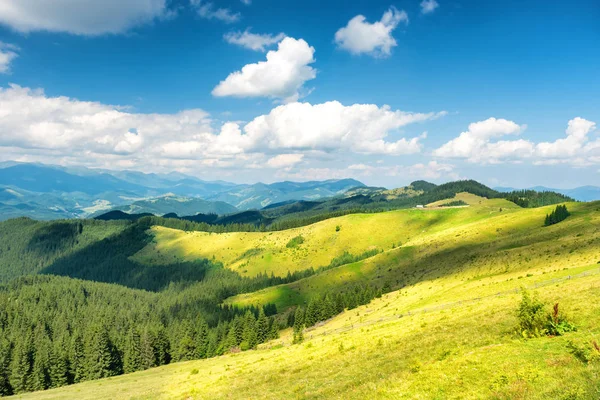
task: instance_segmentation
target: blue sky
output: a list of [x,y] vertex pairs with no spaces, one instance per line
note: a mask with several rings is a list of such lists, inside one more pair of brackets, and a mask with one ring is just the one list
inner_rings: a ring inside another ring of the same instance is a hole
[[138,0],[124,1],[60,0],[54,2],[35,0],[7,0],[0,7],[0,159],[162,172],[177,170],[205,178],[245,182],[353,177],[372,185],[400,186],[419,178],[438,182],[461,178],[474,178],[491,185],[526,187],[540,184],[561,187],[600,183],[600,135],[595,123],[600,122],[600,4],[596,1],[470,1],[464,0],[366,1],[178,0]]

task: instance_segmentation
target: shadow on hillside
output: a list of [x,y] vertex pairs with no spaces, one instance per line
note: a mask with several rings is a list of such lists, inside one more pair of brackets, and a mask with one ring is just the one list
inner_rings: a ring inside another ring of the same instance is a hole
[[80,232],[80,224],[76,222],[56,222],[39,228],[27,244],[27,250],[39,255],[46,255],[55,253],[71,246],[75,243]]
[[[189,283],[201,281],[205,276],[207,271],[213,264],[207,260],[199,260],[195,262],[181,262],[165,265],[145,265],[132,261],[129,257],[141,250],[152,239],[146,232],[147,227],[139,224],[135,224],[118,234],[94,243],[76,252],[61,258],[45,268],[39,273],[64,276],[108,283],[115,283],[133,288],[157,291],[164,289],[172,282]],[[32,246],[42,246],[39,248],[47,248],[70,238],[67,234],[61,233],[58,241],[52,236],[52,232],[44,232],[41,237],[36,238]],[[60,227],[59,231],[69,231],[64,227]]]

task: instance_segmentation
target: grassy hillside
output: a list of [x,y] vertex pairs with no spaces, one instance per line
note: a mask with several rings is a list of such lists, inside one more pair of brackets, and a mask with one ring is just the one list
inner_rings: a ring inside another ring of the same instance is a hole
[[357,283],[367,282],[381,286],[400,287],[447,276],[477,284],[479,278],[511,273],[521,276],[539,268],[540,273],[558,268],[570,268],[593,264],[600,261],[600,203],[568,203],[572,216],[559,224],[549,227],[542,227],[545,216],[553,207],[545,207],[537,209],[502,209],[488,206],[489,202],[497,206],[500,199],[483,201],[482,205],[463,208],[401,211],[408,214],[425,218],[434,216],[433,223],[426,229],[417,223],[418,230],[399,248],[391,249],[366,260],[336,268],[299,281],[232,298],[229,302],[240,305],[274,303],[281,309],[290,305],[306,302],[313,296],[333,291],[339,291]]
[[[593,352],[592,341],[600,339],[600,275],[597,264],[570,270],[533,268],[534,276],[518,279],[511,273],[471,281],[457,275],[425,281],[388,294],[366,306],[345,312],[320,326],[305,332],[306,342],[293,346],[289,334],[254,351],[227,355],[212,359],[179,363],[132,374],[19,397],[25,399],[111,399],[115,398],[156,399],[340,398],[349,399],[381,398],[410,399],[596,399],[600,383],[600,363],[583,361],[574,349]],[[505,293],[500,291],[525,286],[536,286],[539,296],[550,305],[557,302],[579,329],[560,337],[546,337],[524,340],[514,332],[517,321],[515,313],[520,297],[516,292]],[[588,276],[573,275],[587,270]]]
[[[200,258],[214,259],[221,262],[227,267],[243,275],[252,276],[263,273],[285,276],[288,271],[292,272],[329,265],[335,257],[339,257],[345,252],[358,255],[370,250],[378,250],[383,251],[398,247],[425,234],[429,234],[441,229],[488,217],[496,213],[502,208],[504,213],[514,212],[519,208],[510,202],[500,199],[488,200],[474,195],[464,194],[460,196],[477,206],[467,210],[402,210],[372,214],[353,214],[327,220],[303,227],[273,232],[232,232],[228,233],[186,232],[156,226],[152,228],[153,242],[134,256],[136,261],[150,265],[176,261],[190,261]],[[301,243],[297,244],[291,242],[294,238]]]
[[[259,349],[201,361],[178,363],[128,375],[30,395],[41,398],[276,398],[368,397],[372,393],[391,398],[466,398],[526,398],[557,398],[568,388],[565,398],[593,398],[600,382],[599,365],[580,361],[594,352],[592,341],[600,341],[599,305],[600,265],[600,203],[566,203],[571,216],[555,225],[544,227],[544,218],[555,206],[526,210],[504,199],[488,199],[461,192],[442,202],[461,201],[469,206],[416,208],[369,214],[351,214],[284,231],[215,233],[186,231],[151,225],[152,218],[134,222],[91,222],[89,227],[75,223],[58,227],[24,220],[3,224],[7,244],[0,256],[13,261],[32,251],[31,244],[38,244],[43,254],[56,247],[60,252],[29,271],[65,275],[61,278],[7,284],[1,300],[7,305],[4,318],[0,308],[0,333],[9,332],[8,342],[0,340],[0,357],[23,347],[11,347],[10,340],[18,344],[23,331],[57,347],[57,339],[69,342],[70,328],[55,337],[54,317],[42,308],[72,291],[87,293],[99,286],[70,282],[73,276],[158,291],[153,294],[115,286],[114,293],[134,299],[125,321],[107,331],[116,348],[115,357],[124,372],[131,353],[131,327],[137,323],[137,315],[154,314],[153,325],[163,330],[171,350],[165,351],[173,361],[224,354],[231,348],[244,348],[249,328],[259,323],[236,307],[265,306],[277,305],[279,327],[290,326],[289,312],[297,305],[305,306],[319,296],[343,294],[362,284],[392,292],[366,306],[353,309],[305,331],[305,343],[292,345],[292,332],[284,331],[281,338],[259,345]],[[579,330],[561,337],[524,340],[515,332],[519,287],[537,288],[548,309],[556,301]],[[99,322],[106,325],[122,312],[109,295],[94,297],[92,306],[102,311],[81,335],[90,337],[85,346],[91,346]],[[59,327],[77,326],[76,313],[61,313]],[[116,227],[112,234],[82,241],[85,235],[105,227]],[[7,233],[21,224],[33,226],[16,241]],[[287,273],[321,266],[330,268],[286,278]],[[85,294],[75,308],[84,310],[89,304]],[[11,383],[20,365],[10,362]],[[193,321],[207,321],[193,328],[195,322],[181,321],[181,315]],[[33,371],[41,371],[40,363],[32,362]],[[19,314],[29,322],[17,325]],[[270,318],[267,327],[273,327],[276,321]],[[46,229],[55,234],[38,235]],[[50,301],[37,302],[36,295]]]

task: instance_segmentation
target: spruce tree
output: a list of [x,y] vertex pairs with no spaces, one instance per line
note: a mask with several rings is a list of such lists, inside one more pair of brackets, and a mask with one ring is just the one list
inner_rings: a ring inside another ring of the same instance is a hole
[[32,390],[31,377],[30,377],[33,365],[33,349],[31,333],[29,332],[17,342],[14,350],[11,365],[10,383],[14,393],[20,393]]
[[12,387],[10,383],[9,377],[11,354],[11,344],[9,341],[2,337],[2,331],[0,331],[0,397],[12,395],[13,393]]
[[50,387],[55,388],[68,384],[69,379],[68,372],[69,368],[68,357],[66,353],[66,346],[64,341],[56,341],[54,345],[50,350],[49,369]]
[[258,343],[262,343],[266,342],[269,337],[269,320],[265,314],[264,310],[261,308],[259,312],[259,316],[257,320],[257,339]]
[[70,369],[70,374],[74,383],[83,382],[86,378],[86,368],[85,349],[82,337],[79,333],[75,333],[75,335],[72,341],[72,345]]
[[304,340],[303,333],[304,328],[305,324],[305,313],[301,307],[297,307],[295,312],[293,334],[293,343],[299,343]]
[[242,350],[252,349],[256,348],[258,342],[257,325],[255,317],[253,313],[249,310],[245,313],[244,321],[243,340],[241,346]]
[[123,357],[123,367],[124,373],[129,373],[134,372],[140,370],[142,366],[141,351],[141,347],[140,334],[134,326],[130,327],[125,345]]
[[85,348],[86,360],[86,375],[87,379],[98,379],[113,376],[119,374],[120,372],[118,355],[110,338],[107,328],[102,324],[98,324],[87,331]]

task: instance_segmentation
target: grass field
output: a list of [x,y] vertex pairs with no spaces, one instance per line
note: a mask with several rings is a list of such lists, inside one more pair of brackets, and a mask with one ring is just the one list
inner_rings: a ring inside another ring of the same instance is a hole
[[[579,329],[564,336],[524,340],[515,333],[515,310],[520,299],[518,294],[503,294],[470,301],[477,295],[494,294],[500,288],[534,285],[537,277],[531,277],[501,285],[482,284],[478,291],[462,290],[447,291],[451,277],[404,288],[375,300],[368,305],[343,313],[322,325],[306,332],[304,344],[292,345],[289,332],[256,350],[205,360],[179,363],[132,374],[43,392],[23,395],[22,399],[112,399],[121,398],[144,399],[222,399],[329,398],[362,399],[369,398],[418,399],[597,399],[600,395],[600,364],[582,362],[569,352],[569,340],[582,348],[591,349],[593,339],[600,342],[600,276],[597,265],[586,267],[592,274],[541,287],[536,291],[549,305],[557,301]],[[448,308],[424,312],[422,307],[437,304],[439,292],[447,293],[443,300],[454,302]],[[561,270],[544,275],[547,280],[563,277],[567,272]]]
[[[600,399],[600,362],[585,363],[572,348],[594,353],[593,341],[600,343],[600,202],[567,204],[572,216],[554,226],[542,227],[544,218],[554,207],[524,210],[502,200],[489,200],[459,194],[470,207],[401,210],[387,213],[350,215],[283,232],[221,234],[191,233],[154,227],[155,241],[135,256],[138,261],[157,263],[174,258],[216,257],[231,269],[245,268],[248,274],[271,272],[281,275],[290,270],[305,268],[306,259],[323,266],[344,248],[356,254],[375,245],[384,252],[356,263],[344,265],[301,280],[228,299],[229,303],[241,305],[276,303],[279,310],[308,301],[313,295],[339,290],[355,283],[387,284],[396,289],[365,306],[350,310],[305,332],[305,342],[293,346],[291,332],[285,330],[280,339],[261,345],[259,349],[210,359],[173,364],[141,372],[17,397],[25,399],[217,399],[324,398],[363,399],[367,398],[418,399]],[[516,331],[516,309],[520,300],[520,287],[536,291],[549,309],[556,302],[578,329],[563,336],[524,340]],[[298,248],[288,249],[287,242],[301,234],[305,240]],[[261,249],[256,255],[252,246]]]
[[[133,259],[146,264],[166,264],[175,260],[188,261],[200,258],[209,258],[222,262],[225,267],[230,268],[243,275],[254,276],[260,273],[274,274],[278,276],[284,276],[290,272],[325,266],[346,251],[356,256],[372,249],[388,250],[434,232],[471,221],[483,219],[500,212],[501,207],[506,214],[519,208],[508,201],[499,199],[487,200],[467,193],[456,196],[475,206],[469,209],[415,210],[401,210],[383,213],[369,214],[354,214],[330,219],[308,226],[276,232],[240,232],[226,233],[188,232],[156,226],[152,228],[153,242],[137,254]],[[301,236],[304,243],[293,247],[288,246],[291,240]]]

